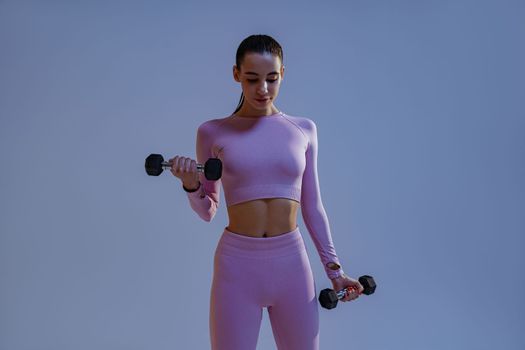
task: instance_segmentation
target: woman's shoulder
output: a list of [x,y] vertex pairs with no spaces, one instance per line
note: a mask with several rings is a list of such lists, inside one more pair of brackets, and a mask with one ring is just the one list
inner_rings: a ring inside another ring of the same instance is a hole
[[206,120],[200,123],[198,127],[198,130],[203,131],[210,131],[218,128],[223,123],[231,118],[231,116],[226,116],[228,117],[219,117]]
[[305,116],[293,115],[285,114],[285,117],[289,120],[294,123],[307,133],[311,133],[315,131],[316,131],[316,124],[312,118]]

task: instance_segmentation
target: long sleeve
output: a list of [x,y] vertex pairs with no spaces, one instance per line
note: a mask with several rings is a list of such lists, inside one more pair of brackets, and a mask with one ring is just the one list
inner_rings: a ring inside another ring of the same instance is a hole
[[[219,204],[221,179],[214,181],[206,179],[203,172],[199,172],[199,181],[202,183],[198,191],[187,193],[187,195],[191,208],[205,221],[210,222],[216,214]],[[209,158],[213,158],[212,153],[212,140],[213,130],[209,124],[205,122],[198,127],[196,139],[196,147],[197,163],[204,164]]]
[[307,124],[306,131],[309,138],[309,143],[306,152],[306,166],[303,174],[301,196],[301,210],[304,222],[315,245],[326,273],[329,279],[341,276],[343,272],[333,244],[328,218],[322,203],[319,185],[317,167],[317,157],[318,151],[317,130],[316,123],[307,118]]

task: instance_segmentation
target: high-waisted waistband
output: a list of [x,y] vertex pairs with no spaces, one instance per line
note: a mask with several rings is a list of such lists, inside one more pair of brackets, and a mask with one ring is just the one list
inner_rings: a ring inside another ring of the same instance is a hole
[[217,248],[218,252],[228,255],[258,258],[263,257],[265,258],[291,255],[299,253],[306,249],[302,236],[298,226],[293,230],[276,236],[268,237],[251,237],[232,232],[225,227]]

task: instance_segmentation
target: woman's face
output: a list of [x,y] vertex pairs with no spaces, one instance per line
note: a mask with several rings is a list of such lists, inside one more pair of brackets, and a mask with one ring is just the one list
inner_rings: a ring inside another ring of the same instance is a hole
[[276,113],[277,109],[273,105],[273,101],[278,95],[280,84],[283,79],[284,69],[278,56],[268,53],[261,54],[259,53],[246,53],[241,64],[240,71],[234,64],[233,69],[234,79],[241,84],[244,96],[244,102],[238,113],[242,114],[257,115],[270,115]]

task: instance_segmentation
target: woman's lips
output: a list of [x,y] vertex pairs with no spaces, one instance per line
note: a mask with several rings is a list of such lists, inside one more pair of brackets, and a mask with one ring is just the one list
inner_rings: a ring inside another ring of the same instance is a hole
[[268,98],[264,99],[256,99],[257,101],[262,103],[265,102],[266,102],[270,99]]

